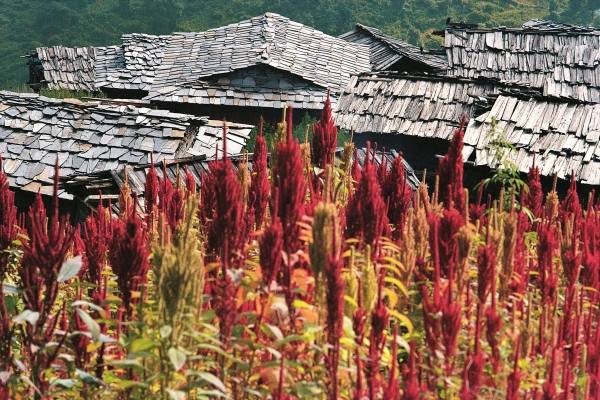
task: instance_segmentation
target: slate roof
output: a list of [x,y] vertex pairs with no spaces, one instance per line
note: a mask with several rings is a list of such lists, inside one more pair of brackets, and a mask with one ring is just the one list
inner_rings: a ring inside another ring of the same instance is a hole
[[408,59],[422,66],[423,70],[446,70],[448,66],[446,61],[442,58],[432,54],[425,52],[420,48],[392,36],[385,34],[378,29],[361,24],[356,24],[355,29],[340,36],[341,39],[354,43],[369,45],[370,49],[370,57],[371,69],[375,71],[388,70],[401,60]]
[[292,73],[318,85],[336,92],[341,91],[352,74],[368,71],[370,67],[368,47],[347,42],[274,13],[266,13],[259,16],[233,24],[203,32],[191,33],[177,33],[172,36],[164,51],[163,61],[156,71],[156,86],[166,86],[179,83],[193,81],[200,78],[227,73],[236,70],[258,65],[266,65]]
[[[244,21],[203,32],[191,32],[160,36],[137,34],[122,35],[122,45],[108,48],[87,48],[86,52],[80,49],[65,53],[65,63],[43,63],[44,71],[48,66],[47,79],[50,88],[73,88],[64,83],[74,81],[89,90],[102,89],[115,89],[150,92],[146,98],[153,101],[184,102],[199,104],[223,104],[280,108],[286,101],[303,108],[322,108],[328,88],[334,95],[341,92],[352,75],[370,70],[369,47],[331,36],[277,14],[267,13]],[[47,53],[53,53],[52,48],[38,48],[38,56],[45,59]],[[80,52],[87,56],[85,64],[76,57]]]
[[335,121],[339,127],[353,131],[357,134],[368,133],[396,134],[431,138],[450,139],[463,116],[470,117],[480,96],[497,92],[497,89],[493,83],[447,77],[412,76],[380,73],[378,74],[366,74],[354,77],[338,101],[335,111]]
[[[53,167],[57,157],[62,175],[116,169],[125,164],[148,163],[152,156],[155,161],[177,158],[189,155],[215,154],[217,144],[222,138],[222,126],[220,122],[210,121],[206,118],[129,105],[110,105],[98,103],[83,103],[79,101],[54,99],[32,94],[19,94],[2,91],[0,95],[0,153],[4,160],[4,168],[11,185],[20,189],[32,191],[46,191],[53,175]],[[228,152],[240,152],[249,135],[252,125],[230,124],[231,128],[228,137]]]
[[600,30],[536,20],[527,22],[521,29],[501,27],[490,29],[451,26],[446,29],[445,44],[451,75],[468,78],[489,77],[542,89],[544,95],[596,103],[600,102]]
[[122,35],[122,46],[119,47],[119,54],[112,57],[114,63],[102,74],[97,74],[96,82],[96,86],[101,89],[105,88],[125,90],[136,90],[147,91],[154,81],[155,70],[160,64],[162,60],[165,48],[171,36],[167,35],[160,36],[134,33]]
[[[555,174],[562,179],[567,179],[572,173],[581,184],[600,185],[600,104],[589,104],[559,101],[546,98],[521,98],[514,96],[501,95],[496,100],[492,109],[471,121],[464,137],[465,147],[465,158],[471,157],[475,160],[475,164],[496,167],[493,147],[489,148],[490,141],[499,137],[515,147],[506,153],[507,159],[515,164],[521,172],[527,172],[534,161],[543,175],[549,176]],[[493,119],[496,121],[496,134],[490,134]]]
[[95,91],[95,83],[94,64],[96,56],[96,51],[94,47],[84,47],[74,48],[60,46],[36,48],[37,57],[41,63],[43,70],[43,76],[48,88],[53,89],[84,90],[91,91]]
[[[265,65],[258,65],[227,74],[204,78],[203,80],[180,85],[161,87],[152,92],[144,98],[151,101],[170,102],[181,102],[193,104],[228,106],[261,107],[283,108],[286,103],[296,108],[321,110],[328,94],[322,87],[291,74]],[[336,102],[334,97],[331,102]]]

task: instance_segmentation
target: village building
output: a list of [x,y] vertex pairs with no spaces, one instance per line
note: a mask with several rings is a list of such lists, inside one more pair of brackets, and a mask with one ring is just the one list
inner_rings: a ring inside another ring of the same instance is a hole
[[[356,143],[373,142],[403,152],[408,160],[417,170],[436,168],[438,156],[445,153],[450,139],[463,117],[470,119],[465,138],[464,158],[469,168],[466,177],[468,183],[475,182],[503,163],[509,163],[525,174],[534,163],[550,181],[555,174],[563,183],[573,177],[584,185],[600,185],[600,172],[595,153],[597,141],[596,104],[600,102],[600,30],[538,20],[527,21],[521,28],[480,28],[476,25],[452,24],[445,31],[445,48],[448,59],[448,70],[435,76],[412,76],[383,72],[359,75],[353,78],[340,98],[335,109],[336,123],[342,128],[353,130]],[[511,151],[504,150],[501,157],[496,145],[498,140],[504,141]]]
[[600,104],[589,104],[578,102],[567,102],[543,96],[529,96],[501,95],[496,100],[491,110],[473,119],[469,125],[464,138],[465,145],[464,158],[471,161],[475,166],[483,166],[491,168],[506,167],[514,167],[525,174],[535,164],[548,182],[554,175],[565,182],[574,177],[580,184],[596,186],[600,185]]
[[110,97],[127,98],[142,98],[161,108],[198,115],[209,115],[213,118],[257,123],[260,116],[274,122],[280,118],[281,110],[288,105],[317,117],[329,93],[334,101],[353,75],[371,70],[369,46],[355,43],[334,37],[274,13],[267,13],[247,20],[203,32],[176,33],[163,36],[136,34],[123,35],[121,45],[101,48],[39,48],[30,55],[30,84],[36,89],[43,86],[72,90],[101,91]]
[[446,28],[444,44],[448,60],[449,75],[466,78],[487,77],[540,90],[545,96],[596,103],[600,102],[600,29],[580,27],[546,21],[535,20],[526,22],[521,28],[480,28],[475,26],[453,25]]
[[446,60],[439,56],[426,51],[421,48],[392,36],[385,34],[378,29],[358,23],[353,30],[338,37],[353,43],[368,45],[370,54],[371,71],[397,71],[417,73],[444,74],[448,66]]
[[[192,156],[211,155],[222,152],[223,123],[206,118],[130,105],[115,105],[48,98],[34,94],[19,94],[2,91],[0,95],[0,151],[3,167],[12,188],[23,194],[18,197],[27,203],[35,193],[51,194],[53,187],[54,167],[57,162],[61,176],[92,173],[98,171],[119,169],[126,165],[134,165]],[[228,124],[227,152],[238,153],[244,148],[253,126],[238,124]],[[62,198],[69,199],[68,195],[61,193]]]
[[[496,79],[502,82],[532,89],[529,93],[504,93],[496,99],[491,109],[470,121],[465,137],[465,158],[478,167],[496,168],[509,165],[524,173],[535,164],[548,182],[555,175],[563,184],[573,177],[582,185],[600,185],[599,150],[596,154],[600,121],[597,117],[600,100],[600,30],[540,20],[527,21],[520,29],[502,27],[487,29],[471,26],[451,26],[446,29],[445,42],[450,75],[459,77]],[[503,142],[508,148],[501,149],[493,143]]]
[[337,125],[354,133],[354,140],[358,147],[368,142],[375,143],[381,148],[393,149],[402,153],[409,163],[418,171],[426,169],[433,171],[437,166],[437,155],[445,154],[450,140],[463,119],[473,117],[478,107],[488,107],[487,100],[481,96],[497,91],[495,84],[485,81],[439,76],[416,76],[384,72],[355,76],[339,99],[335,112],[335,120]]

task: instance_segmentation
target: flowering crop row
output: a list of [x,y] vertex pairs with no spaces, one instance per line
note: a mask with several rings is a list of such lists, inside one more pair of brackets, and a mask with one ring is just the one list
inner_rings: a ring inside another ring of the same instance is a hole
[[227,157],[212,162],[199,187],[184,170],[175,182],[160,178],[153,167],[148,174],[143,208],[125,187],[119,201],[120,214],[114,216],[101,207],[77,227],[58,213],[57,195],[47,210],[40,196],[27,213],[18,215],[6,177],[0,173],[0,279],[4,282],[0,303],[0,398],[126,398],[191,399],[214,398],[333,399],[595,399],[600,397],[600,329],[598,303],[600,256],[600,213],[591,196],[583,207],[574,184],[561,202],[555,192],[543,194],[537,169],[531,169],[526,190],[471,204],[462,183],[462,129],[457,130],[447,155],[441,160],[434,190],[422,185],[415,193],[408,185],[401,157],[378,166],[369,155],[361,168],[353,156],[353,146],[347,143],[340,161],[334,158],[337,134],[328,104],[313,130],[313,142],[301,144],[291,136],[291,109],[280,126],[270,164],[262,131],[258,137],[251,172],[246,161],[234,166]]

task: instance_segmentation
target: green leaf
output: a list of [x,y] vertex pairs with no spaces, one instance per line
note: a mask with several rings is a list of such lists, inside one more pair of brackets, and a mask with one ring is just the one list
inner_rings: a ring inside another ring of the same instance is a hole
[[13,322],[17,324],[20,324],[26,322],[31,323],[29,324],[34,325],[36,324],[39,317],[39,312],[34,312],[30,310],[26,309],[18,315],[13,318]]
[[307,341],[307,337],[303,335],[296,335],[292,334],[294,335],[289,335],[284,338],[280,340],[275,341],[274,346],[274,347],[278,348],[289,343],[294,342],[303,342]]
[[98,340],[98,339],[100,335],[100,327],[96,321],[84,311],[83,310],[78,308],[77,312],[79,316],[83,321],[87,327],[90,333],[92,338],[94,341]]
[[67,260],[63,263],[59,272],[57,276],[57,282],[61,283],[66,281],[74,277],[78,274],[81,269],[82,265],[82,260],[81,255]]
[[93,303],[83,300],[78,300],[71,303],[72,308],[73,307],[86,306],[93,310],[98,312],[101,316],[103,319],[105,315],[105,309]]
[[185,392],[179,390],[167,389],[166,390],[171,400],[185,400]]
[[268,324],[264,324],[263,327],[263,331],[265,331],[265,333],[269,333],[278,340],[280,340],[284,338],[283,334],[280,329],[276,326]]
[[168,325],[167,325],[160,327],[160,335],[162,339],[166,339],[167,338],[171,335],[172,331],[172,327]]
[[181,348],[178,348],[172,347],[168,350],[167,354],[175,370],[176,371],[178,371],[182,368],[186,361],[186,355]]
[[221,391],[222,392],[226,392],[226,388],[222,381],[216,376],[210,373],[206,372],[198,372],[197,375],[201,380],[205,381]]
[[70,389],[74,387],[77,382],[75,379],[56,379],[50,383],[51,386],[55,386],[67,389]]
[[151,349],[155,347],[155,343],[151,340],[147,338],[138,338],[133,341],[130,348],[131,352],[135,353],[145,351]]
[[96,386],[102,386],[105,384],[101,380],[90,374],[86,372],[79,369],[76,369],[77,377],[78,375],[79,379],[88,384]]

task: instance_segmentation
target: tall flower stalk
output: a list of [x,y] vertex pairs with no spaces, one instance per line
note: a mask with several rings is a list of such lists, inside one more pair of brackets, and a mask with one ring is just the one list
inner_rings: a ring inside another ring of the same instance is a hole
[[[47,217],[46,209],[39,193],[29,211],[26,220],[26,229],[27,239],[23,244],[23,253],[19,273],[24,309],[33,315],[32,322],[24,325],[23,349],[29,360],[31,367],[31,380],[38,389],[36,396],[44,395],[48,389],[48,383],[44,372],[54,361],[67,336],[65,332],[55,339],[56,328],[64,312],[64,306],[57,308],[56,303],[59,290],[58,274],[72,244],[75,230],[70,224],[66,216],[61,218],[59,214],[58,199],[58,163],[55,168],[54,187],[51,217]],[[57,345],[50,348],[46,344],[55,340],[59,341]]]

